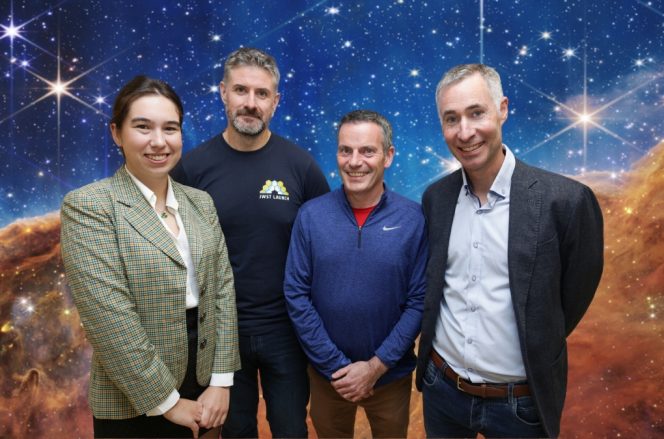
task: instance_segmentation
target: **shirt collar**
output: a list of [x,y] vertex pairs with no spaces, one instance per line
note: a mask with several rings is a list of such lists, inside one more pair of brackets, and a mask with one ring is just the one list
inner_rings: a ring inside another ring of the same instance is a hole
[[515,157],[509,148],[503,144],[503,147],[505,151],[505,160],[504,160],[500,170],[491,186],[490,191],[503,198],[508,198],[510,193],[511,181],[515,166]]
[[[157,199],[156,194],[136,177],[133,175],[125,165],[125,169],[129,175],[132,180],[136,185],[153,209],[155,208]],[[179,206],[177,199],[175,197],[170,176],[168,178],[168,183],[166,201],[165,205],[169,208],[173,209],[177,211]]]
[[[504,143],[502,146],[505,154],[505,158],[498,173],[491,186],[489,192],[494,194],[502,198],[508,198],[510,193],[512,175],[514,171],[516,162],[515,157],[509,148]],[[465,189],[466,196],[467,195],[472,192],[472,188],[468,180],[465,171],[462,167],[463,188]]]

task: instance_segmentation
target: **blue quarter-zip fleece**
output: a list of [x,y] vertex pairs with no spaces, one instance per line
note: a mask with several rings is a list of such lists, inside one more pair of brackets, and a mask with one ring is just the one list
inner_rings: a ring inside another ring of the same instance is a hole
[[377,386],[385,384],[411,373],[415,366],[413,343],[420,330],[425,288],[425,270],[428,251],[424,217],[418,204],[386,189],[378,204],[368,217],[363,227],[359,227],[342,188],[305,203],[300,209],[293,228],[286,266],[284,290],[289,314],[304,350],[314,368],[329,379],[334,372],[352,362],[367,361],[375,355],[390,369],[377,381]]

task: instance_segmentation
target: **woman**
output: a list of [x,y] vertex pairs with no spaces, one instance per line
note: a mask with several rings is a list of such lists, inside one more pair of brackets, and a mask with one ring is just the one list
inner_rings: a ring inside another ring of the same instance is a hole
[[125,164],[113,176],[71,192],[64,199],[62,210],[62,255],[71,292],[93,350],[89,394],[95,437],[192,437],[210,427],[217,438],[227,412],[233,371],[240,369],[235,304],[232,273],[223,236],[212,200],[206,193],[179,184],[169,179],[169,172],[181,157],[183,108],[180,99],[167,83],[139,75],[125,85],[116,97],[110,127],[113,138],[125,157]]

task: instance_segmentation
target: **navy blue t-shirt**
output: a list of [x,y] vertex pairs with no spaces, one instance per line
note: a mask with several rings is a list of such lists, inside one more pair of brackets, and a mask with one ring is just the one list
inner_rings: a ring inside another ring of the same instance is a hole
[[259,150],[248,152],[238,151],[230,147],[220,134],[207,141],[185,155],[171,173],[176,181],[208,192],[214,201],[227,245],[230,260],[233,269],[238,313],[239,331],[241,335],[254,335],[267,333],[285,325],[290,325],[283,292],[284,269],[290,240],[292,226],[300,206],[308,200],[329,192],[329,186],[321,170],[308,152],[284,138],[272,133],[266,145]]

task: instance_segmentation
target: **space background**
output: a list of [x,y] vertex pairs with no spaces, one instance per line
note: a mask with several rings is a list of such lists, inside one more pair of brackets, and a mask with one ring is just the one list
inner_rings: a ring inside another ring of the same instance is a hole
[[[389,187],[418,202],[426,186],[457,167],[443,140],[434,102],[434,89],[443,72],[457,63],[484,62],[499,70],[511,108],[502,138],[521,161],[576,178],[591,186],[598,195],[606,223],[606,271],[588,314],[570,340],[570,377],[562,437],[652,437],[664,435],[664,399],[659,388],[664,379],[664,329],[660,315],[664,300],[664,1],[614,0],[300,1],[0,0],[0,365],[0,436],[91,436],[91,421],[86,399],[90,351],[68,294],[59,254],[59,204],[67,191],[113,174],[123,160],[108,131],[110,106],[120,86],[139,73],[168,81],[183,99],[185,152],[219,132],[227,125],[218,90],[226,54],[241,46],[259,47],[276,57],[281,73],[281,100],[270,128],[312,152],[333,188],[341,184],[336,169],[336,121],[349,110],[365,108],[382,112],[393,123],[397,155],[385,178]],[[421,399],[414,391],[410,435],[422,438]],[[369,435],[365,421],[358,420],[358,437]],[[270,435],[264,422],[260,433]]]

